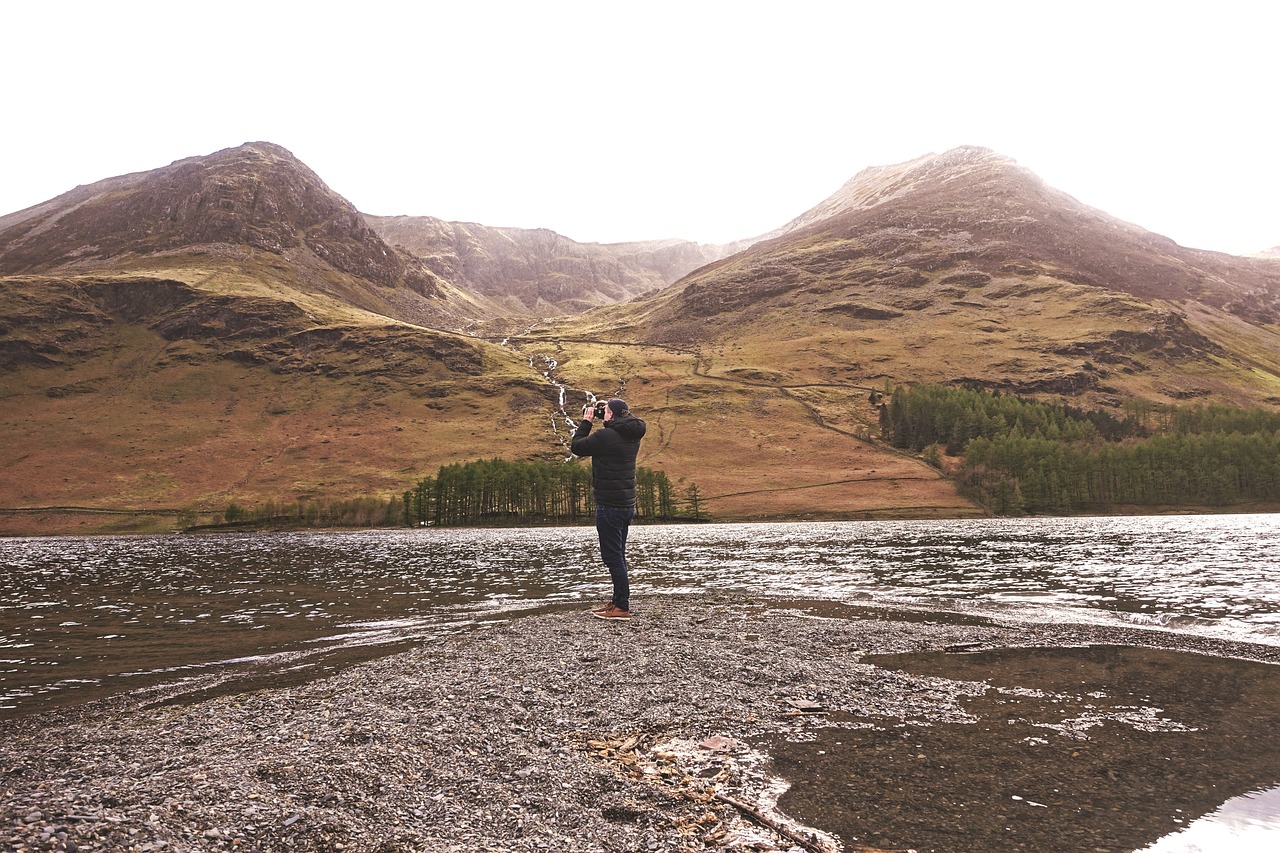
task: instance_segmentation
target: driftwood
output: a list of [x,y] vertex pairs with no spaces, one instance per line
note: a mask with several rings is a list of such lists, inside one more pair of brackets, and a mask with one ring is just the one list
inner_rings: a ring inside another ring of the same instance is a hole
[[796,843],[811,853],[828,853],[824,845],[820,844],[812,838],[804,836],[792,830],[748,804],[719,792],[715,792],[715,798],[737,809],[752,820],[792,842]]

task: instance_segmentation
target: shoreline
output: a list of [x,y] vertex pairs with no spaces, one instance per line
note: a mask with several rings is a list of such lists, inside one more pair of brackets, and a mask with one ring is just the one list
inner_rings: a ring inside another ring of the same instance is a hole
[[[264,522],[207,524],[184,527],[159,524],[157,520],[181,515],[189,509],[126,509],[83,507],[30,507],[26,508],[0,508],[0,539],[80,537],[151,536],[190,534],[317,532],[340,532],[374,530],[414,530],[419,528],[396,526],[331,526],[289,525],[271,526]],[[952,521],[1018,519],[1164,517],[1280,514],[1280,504],[1254,502],[1223,507],[1167,505],[1117,505],[1109,512],[1087,511],[1069,514],[1005,516],[996,515],[978,507],[954,512],[938,511],[945,508],[923,506],[899,508],[869,507],[863,510],[839,513],[810,512],[798,515],[778,516],[774,515],[636,520],[635,525],[692,524],[770,524],[887,521]],[[429,528],[434,529],[494,529],[573,526],[590,526],[593,522],[585,519],[580,523],[523,521],[518,524]],[[105,518],[115,519],[114,523],[105,522],[85,529],[89,519]]]
[[[1029,772],[1051,752],[1068,766],[1086,766],[1069,754],[1107,753],[1096,770],[1108,797],[1122,797],[1107,770],[1130,786],[1147,750],[1175,756],[1181,743],[1203,750],[1202,734],[1224,725],[1200,720],[1192,704],[1170,714],[1151,697],[1120,696],[1122,682],[1151,685],[1154,671],[1200,672],[1218,684],[1232,683],[1254,722],[1247,749],[1263,760],[1280,755],[1280,740],[1241,684],[1270,698],[1280,675],[1280,647],[1102,626],[1029,624],[931,612],[881,610],[842,603],[709,594],[644,601],[631,623],[602,623],[579,611],[541,614],[442,638],[311,681],[207,698],[120,696],[75,709],[0,721],[0,770],[4,775],[0,844],[15,850],[204,850],[425,851],[804,850],[947,849],[929,830],[924,801],[908,809],[886,792],[909,791],[927,777],[914,746],[936,731],[976,734],[985,716],[1046,742],[1023,763],[1018,742],[956,746],[957,791],[972,785],[963,759],[1011,755]],[[1055,834],[1054,846],[1041,846],[1028,824],[1020,849],[1132,851],[1158,827],[1177,828],[1156,796],[1126,807],[1127,823],[1096,830],[1084,847]],[[1228,739],[1215,747],[1230,774],[1202,767],[1203,803],[1221,802],[1249,785],[1274,784]],[[1117,685],[1075,694],[1070,686],[1087,648],[1150,649],[1093,666]],[[1094,721],[1084,732],[1039,727],[1063,707],[1082,715]],[[945,776],[907,801],[944,800]],[[869,831],[848,822],[851,804],[871,822]],[[758,816],[778,822],[793,838],[767,830]],[[1003,670],[981,658],[1006,654]],[[1010,665],[1039,660],[1009,676]],[[1148,674],[1135,682],[1123,667]],[[893,755],[900,740],[912,755]],[[831,766],[839,749],[855,750]]]

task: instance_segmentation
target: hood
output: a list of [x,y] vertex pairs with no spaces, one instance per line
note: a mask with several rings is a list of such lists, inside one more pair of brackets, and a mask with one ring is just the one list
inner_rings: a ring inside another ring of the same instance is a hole
[[645,421],[632,415],[617,417],[605,423],[605,427],[617,431],[624,439],[638,441],[645,435],[647,427]]

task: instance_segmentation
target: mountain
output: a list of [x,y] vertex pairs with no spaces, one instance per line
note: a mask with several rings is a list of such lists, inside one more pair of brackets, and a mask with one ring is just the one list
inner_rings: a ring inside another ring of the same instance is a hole
[[[215,510],[231,502],[351,496],[399,491],[417,475],[456,459],[500,414],[514,433],[503,447],[508,454],[540,458],[558,451],[559,443],[544,427],[555,393],[521,355],[485,341],[443,331],[495,315],[498,308],[437,278],[419,259],[386,245],[353,207],[282,147],[252,143],[147,172],[101,181],[0,219],[0,395],[4,404],[0,507],[181,508]],[[17,530],[40,529],[43,517],[15,522]]]
[[[147,172],[100,181],[0,220],[0,532],[50,532],[161,529],[173,518],[4,512],[64,506],[209,515],[235,503],[396,494],[441,464],[484,457],[564,460],[567,418],[591,394],[624,396],[650,426],[639,463],[666,472],[682,491],[694,482],[717,520],[959,516],[982,514],[941,472],[878,441],[878,400],[895,383],[942,382],[1068,401],[1084,407],[1120,407],[1132,398],[1280,406],[1280,260],[1196,251],[1085,206],[994,151],[968,147],[860,172],[834,195],[764,237],[723,248],[684,243],[581,244],[549,231],[495,228],[422,217],[364,217],[282,147],[253,143]],[[488,340],[461,330],[501,329]]]
[[910,504],[915,514],[958,512],[938,488],[903,468],[901,459],[876,442],[879,393],[896,384],[931,382],[977,387],[1069,402],[1086,408],[1119,407],[1133,397],[1160,403],[1206,402],[1280,407],[1280,262],[1193,250],[1087,207],[1008,159],[985,149],[966,147],[892,166],[864,170],[829,198],[735,255],[705,265],[655,296],[550,322],[529,337],[562,344],[562,372],[575,383],[595,387],[615,377],[646,408],[658,411],[668,442],[660,456],[674,471],[692,471],[720,514],[843,516]]
[[1050,187],[1011,160],[986,149],[966,147],[892,166],[864,170],[829,198],[746,250],[697,270],[652,299],[574,319],[565,328],[581,334],[714,349],[728,365],[740,349],[758,366],[795,381],[818,382],[838,377],[865,384],[923,381],[959,382],[1025,393],[1068,394],[1087,404],[1113,404],[1125,394],[1165,401],[1201,397],[1240,403],[1280,403],[1280,337],[1280,262],[1194,250],[1093,209]]
[[626,301],[657,290],[702,265],[732,253],[746,244],[704,245],[678,239],[616,244],[580,243],[546,229],[495,228],[473,223],[449,222],[432,217],[404,216],[389,217],[365,216],[367,222],[385,241],[422,259],[436,277],[496,303],[510,316],[535,318],[579,313],[592,307]]
[[361,219],[357,211],[286,150],[270,143],[251,143],[240,147],[179,161],[163,169],[118,177],[75,189],[46,203],[0,218],[0,269],[9,273],[45,270],[78,259],[97,261],[125,253],[155,252],[201,244],[247,245],[280,255],[304,247],[339,269],[387,285],[411,275],[403,258],[391,254]]
[[389,247],[366,223],[359,212],[284,148],[270,143],[259,142],[179,161],[161,169],[113,178],[75,189],[45,203],[0,218],[0,274],[117,270],[141,273],[188,264],[196,255],[220,267],[247,267],[251,277],[259,277],[259,266],[274,270],[289,288],[313,295],[327,295],[371,311],[416,322],[456,326],[492,312],[494,308],[438,280],[418,259]]

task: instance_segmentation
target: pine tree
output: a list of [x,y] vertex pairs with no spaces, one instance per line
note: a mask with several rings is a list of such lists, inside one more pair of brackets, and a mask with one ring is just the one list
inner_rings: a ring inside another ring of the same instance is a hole
[[704,501],[700,491],[696,483],[691,483],[686,490],[685,495],[686,516],[695,520],[700,520],[705,517],[703,506]]

